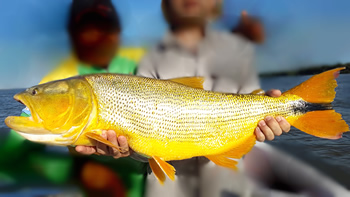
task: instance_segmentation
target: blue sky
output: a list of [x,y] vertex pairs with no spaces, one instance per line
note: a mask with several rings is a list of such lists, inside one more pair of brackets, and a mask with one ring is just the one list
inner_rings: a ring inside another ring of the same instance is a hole
[[[329,64],[350,62],[350,1],[346,0],[292,0],[224,0],[224,12],[222,18],[217,22],[222,27],[230,27],[236,24],[241,11],[246,9],[250,14],[260,17],[264,23],[266,30],[266,41],[263,45],[257,46],[257,54],[256,65],[259,71],[264,73],[289,70],[321,64]],[[2,1],[0,9],[0,89],[9,88],[27,87],[37,84],[41,78],[68,56],[70,50],[67,34],[65,28],[70,0],[52,0],[48,1],[36,0],[14,0],[10,1]],[[162,18],[160,7],[160,0],[113,0],[122,20],[123,30],[123,41],[124,45],[141,46],[152,46],[166,31],[166,26]]]

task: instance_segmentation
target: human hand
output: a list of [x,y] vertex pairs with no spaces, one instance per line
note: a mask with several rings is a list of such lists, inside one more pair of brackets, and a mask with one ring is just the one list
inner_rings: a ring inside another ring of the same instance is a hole
[[[266,116],[264,120],[262,120],[258,123],[258,127],[256,127],[255,132],[258,141],[262,142],[266,140],[265,139],[269,140],[273,140],[275,136],[279,136],[284,132],[289,132],[291,125],[287,122],[285,118],[278,116],[274,118],[270,116]],[[265,94],[269,96],[276,97],[277,97],[281,96],[281,92],[282,91],[273,89],[268,91]]]
[[109,141],[113,144],[117,146],[119,146],[122,151],[122,152],[117,150],[117,149],[107,146],[107,145],[100,142],[96,142],[96,146],[76,146],[75,149],[78,153],[86,155],[96,154],[108,156],[111,156],[116,159],[129,156],[131,154],[131,150],[128,145],[126,138],[122,136],[117,137],[114,131],[112,130],[104,130],[101,136],[105,139]]
[[256,43],[263,43],[265,38],[263,25],[259,19],[248,15],[247,10],[246,12],[245,10],[241,12],[241,15],[240,20],[238,26],[232,31],[241,34],[250,40]]

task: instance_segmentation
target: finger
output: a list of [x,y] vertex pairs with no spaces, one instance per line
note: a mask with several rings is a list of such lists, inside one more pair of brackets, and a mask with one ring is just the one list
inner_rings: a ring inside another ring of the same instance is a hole
[[255,133],[258,141],[260,142],[264,142],[265,140],[265,135],[264,135],[259,127],[258,126],[255,130]]
[[261,131],[262,131],[265,136],[266,139],[268,140],[272,140],[274,139],[274,135],[271,129],[269,128],[264,120],[263,120],[259,122],[259,127]]
[[282,130],[279,124],[273,117],[269,116],[268,115],[265,119],[265,121],[267,125],[272,131],[275,136],[280,136],[282,134]]
[[276,97],[282,96],[280,95],[282,94],[280,90],[274,89],[272,89],[266,92],[266,94],[267,96]]
[[82,154],[86,155],[90,155],[95,153],[96,151],[95,147],[91,146],[76,146],[75,149],[76,151]]
[[[108,141],[109,141],[113,144],[119,147],[119,146],[116,134],[113,130],[108,130],[107,133],[107,137]],[[114,158],[118,157],[118,159],[121,155],[121,153],[119,152],[120,151],[112,147],[110,147],[111,153],[110,153]]]
[[[106,144],[99,142],[97,142],[96,145],[97,153],[104,155],[110,155],[109,153],[108,146]],[[101,137],[104,137],[102,138],[107,139],[107,135],[106,131],[103,131],[101,135]]]
[[248,16],[248,12],[245,10],[244,9],[241,13],[241,17],[243,18]]
[[276,116],[276,121],[279,123],[280,127],[284,133],[285,131],[286,133],[290,131],[291,126],[285,118],[278,116],[277,118]]
[[128,156],[130,155],[129,148],[127,141],[127,139],[123,136],[119,136],[118,139],[119,144],[122,151],[122,156]]

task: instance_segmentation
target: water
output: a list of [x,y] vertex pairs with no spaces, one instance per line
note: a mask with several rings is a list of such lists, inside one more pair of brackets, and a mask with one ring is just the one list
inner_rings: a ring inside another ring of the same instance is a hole
[[[6,90],[0,90],[0,131],[7,130],[8,130],[8,128],[4,123],[4,119],[8,116],[13,115],[11,116],[16,116],[21,114],[21,111],[24,107],[25,106],[21,104],[13,99],[13,96],[17,93],[22,91],[25,89],[10,89]],[[0,137],[2,134],[3,133],[0,133]]]
[[[349,172],[350,168],[350,156],[349,152],[350,144],[350,132],[344,133],[342,138],[337,140],[329,140],[315,137],[302,132],[293,127],[289,133],[282,135],[270,143],[272,144],[281,147],[285,144],[296,144],[303,152],[317,156],[321,160],[334,165],[345,171]],[[338,86],[336,89],[337,94],[333,104],[335,111],[342,114],[342,118],[350,125],[350,74],[341,74],[337,80]],[[264,90],[273,89],[279,89],[283,92],[299,84],[309,78],[311,76],[285,76],[283,77],[274,77],[262,79],[262,86]]]
[[[350,172],[350,155],[348,150],[350,147],[350,133],[345,133],[341,139],[337,140],[330,140],[314,137],[304,133],[294,128],[292,128],[290,132],[281,136],[276,138],[271,144],[282,149],[292,144],[292,149],[296,149],[300,151],[295,151],[298,155],[298,157],[304,157],[308,158],[309,154],[314,156],[310,158],[317,158],[317,161],[323,161],[347,172]],[[0,138],[7,134],[9,130],[4,123],[5,118],[10,115],[19,115],[24,106],[13,99],[13,95],[18,92],[22,91],[22,89],[17,89],[13,90],[0,90]],[[339,76],[338,80],[338,87],[336,88],[337,94],[336,98],[333,104],[335,110],[343,115],[343,119],[350,125],[350,74],[344,74]],[[266,90],[274,88],[275,89],[280,89],[281,91],[285,91],[304,81],[311,76],[287,76],[282,77],[262,78],[262,87]],[[313,165],[317,165],[317,162],[314,162]]]

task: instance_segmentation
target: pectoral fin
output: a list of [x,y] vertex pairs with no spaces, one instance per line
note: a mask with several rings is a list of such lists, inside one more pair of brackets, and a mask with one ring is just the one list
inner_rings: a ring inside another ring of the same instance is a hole
[[164,182],[166,178],[164,173],[157,163],[153,158],[149,158],[148,161],[149,159],[149,164],[152,170],[152,171],[158,180],[161,184],[164,184]]
[[105,139],[101,136],[95,133],[91,132],[88,132],[84,134],[89,138],[105,144],[118,150],[119,151],[121,151],[120,147],[117,146],[113,144],[109,141]]
[[164,173],[172,180],[176,179],[175,178],[175,168],[171,165],[160,158],[156,156],[153,156],[153,157],[149,159],[149,163],[152,170],[155,175],[160,182],[162,184],[163,184],[165,180],[165,176]]

